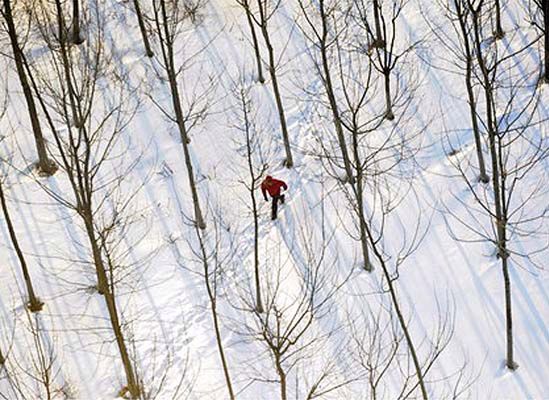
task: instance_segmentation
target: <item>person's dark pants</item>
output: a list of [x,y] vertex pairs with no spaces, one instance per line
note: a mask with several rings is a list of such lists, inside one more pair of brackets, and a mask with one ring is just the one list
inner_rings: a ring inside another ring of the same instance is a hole
[[276,196],[272,197],[272,220],[276,220],[277,219],[278,201],[279,201],[283,204],[284,204],[285,196],[283,195],[278,195],[280,196]]

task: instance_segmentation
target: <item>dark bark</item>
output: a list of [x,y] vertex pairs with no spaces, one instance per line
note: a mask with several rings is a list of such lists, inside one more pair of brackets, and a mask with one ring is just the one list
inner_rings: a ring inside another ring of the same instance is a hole
[[505,34],[504,33],[501,22],[501,9],[500,0],[495,0],[495,30],[494,35],[495,39],[499,39],[503,38]]
[[177,80],[177,69],[175,65],[173,42],[172,34],[169,30],[169,20],[166,8],[165,0],[160,0],[160,11],[161,15],[157,15],[159,10],[155,10],[155,16],[157,28],[157,32],[160,38],[160,42],[164,64],[168,77],[175,117],[180,135],[183,149],[186,168],[190,187],[194,210],[195,222],[196,226],[202,229],[206,229],[206,224],[202,214],[193,168],[189,147],[190,140],[186,126],[186,122],[181,103]]
[[28,309],[32,312],[37,312],[41,311],[44,304],[35,294],[27,264],[22,251],[11,220],[5,197],[1,180],[0,181],[0,201],[4,217],[12,244],[16,252],[23,275],[29,300],[28,303]]
[[282,365],[281,359],[281,355],[276,354],[278,355],[275,355],[275,365],[277,373],[279,377],[280,389],[280,396],[281,400],[287,400],[287,380],[286,373]]
[[179,131],[184,154],[185,163],[190,186],[194,209],[195,223],[200,229],[205,229],[206,225],[201,210],[194,174],[194,170],[189,149],[189,140],[180,99],[179,91],[177,85],[177,81],[175,75],[175,71],[168,70],[171,94],[172,94],[172,101]]
[[322,27],[322,31],[319,37],[320,50],[322,62],[323,77],[322,78],[326,92],[328,97],[339,146],[341,151],[345,170],[347,175],[346,180],[352,184],[355,180],[350,162],[345,138],[341,121],[341,118],[331,78],[331,73],[328,61],[327,47],[328,35],[327,17],[324,6],[324,0],[319,0],[319,8]]
[[287,168],[292,168],[294,164],[287,127],[285,113],[279,87],[276,70],[276,60],[274,54],[274,50],[270,38],[268,27],[268,17],[264,8],[267,0],[257,0],[260,16],[259,22],[263,37],[268,51],[269,65],[268,69],[270,74],[273,91],[278,112],[284,145],[286,157],[284,164]]
[[14,57],[17,72],[23,92],[28,110],[38,156],[38,167],[41,173],[47,176],[53,175],[58,167],[47,157],[47,150],[40,123],[36,106],[24,67],[22,50],[19,44],[13,17],[10,0],[4,0],[4,9],[2,13],[7,25],[10,42]]
[[[65,24],[60,0],[55,0],[58,28],[60,35],[60,52],[63,75],[67,89],[66,94],[74,122],[75,127],[78,131],[79,142],[75,141],[72,134],[73,126],[68,126],[70,137],[67,146],[62,142],[54,131],[58,146],[65,164],[65,168],[71,184],[76,201],[78,214],[82,219],[85,226],[92,253],[96,273],[98,290],[104,298],[108,310],[110,323],[113,330],[125,372],[127,383],[126,389],[134,399],[140,396],[141,391],[125,341],[120,322],[114,294],[114,287],[109,285],[109,281],[95,229],[92,199],[94,195],[94,186],[93,178],[96,174],[90,172],[91,149],[93,145],[90,136],[86,130],[85,118],[91,116],[91,111],[83,112],[82,99],[77,96],[73,80],[72,65],[69,59],[69,49],[61,33],[65,31]],[[78,157],[80,147],[85,153],[85,157]],[[68,161],[72,156],[72,164]],[[68,152],[69,156],[64,155]],[[69,147],[68,151],[65,146]]]
[[204,272],[204,278],[208,296],[209,299],[217,346],[221,361],[227,388],[230,400],[234,400],[235,399],[228,363],[226,358],[219,324],[219,320],[217,310],[217,294],[214,287],[213,288],[210,279],[210,267],[205,245],[202,235],[199,229],[196,229],[196,232],[200,247],[201,256]]
[[479,181],[485,183],[489,183],[489,177],[486,172],[485,164],[483,155],[481,135],[478,121],[477,112],[476,101],[473,88],[473,79],[472,75],[473,69],[473,55],[470,41],[469,32],[467,28],[467,22],[466,11],[461,0],[454,0],[454,4],[456,8],[456,12],[462,36],[462,42],[464,46],[464,53],[466,64],[465,84],[467,92],[469,108],[474,137],[479,168]]
[[542,9],[543,15],[543,32],[544,54],[545,70],[543,75],[544,77],[545,83],[549,83],[549,0],[541,0]]
[[386,107],[385,118],[389,120],[394,120],[395,117],[393,111],[392,105],[392,101],[390,85],[390,78],[391,70],[388,68],[384,68],[383,74],[384,78],[384,85],[385,93]]
[[98,281],[98,292],[103,295],[106,304],[115,338],[119,351],[127,380],[127,389],[133,398],[139,397],[141,391],[125,341],[121,326],[114,293],[114,286],[109,284],[107,272],[93,224],[93,218],[90,206],[85,206],[86,211],[81,215],[84,220],[87,234],[92,250]]
[[152,51],[148,37],[148,35],[144,20],[139,2],[139,0],[133,0],[135,10],[137,17],[140,30],[145,51],[146,56],[150,58],[154,56],[154,52]]
[[380,15],[380,11],[381,7],[379,1],[380,0],[373,0],[374,19],[375,31],[375,37],[372,43],[372,47],[379,48],[385,48],[386,43],[383,37],[381,26]]
[[249,6],[248,0],[242,0],[240,3],[243,7],[246,13],[247,21],[250,28],[256,61],[257,66],[258,80],[262,85],[265,81],[264,77],[259,44],[254,24],[253,19]]
[[73,6],[72,11],[73,11],[72,26],[72,30],[71,39],[72,43],[78,45],[83,43],[85,41],[81,35],[80,26],[80,7],[79,0],[73,0],[72,2]]
[[407,346],[410,352],[421,392],[423,400],[428,400],[428,395],[425,383],[424,375],[415,346],[415,345],[405,319],[399,302],[394,283],[394,279],[389,272],[389,271],[382,254],[377,249],[375,241],[369,228],[366,225],[367,232],[373,251],[381,266],[385,280],[386,281],[392,304],[398,319],[399,325],[403,332],[406,340]]
[[486,124],[488,136],[492,170],[492,186],[494,198],[494,212],[496,228],[497,254],[501,261],[502,271],[504,279],[506,319],[506,366],[511,370],[515,370],[517,365],[514,359],[513,344],[511,286],[508,270],[507,232],[507,208],[505,202],[505,184],[506,178],[503,172],[503,157],[501,153],[502,147],[501,138],[498,131],[494,93],[495,89],[492,77],[495,76],[497,64],[490,70],[486,64],[482,50],[482,45],[480,19],[481,6],[476,9],[472,10],[477,60],[480,68],[486,107]]
[[261,313],[264,311],[262,303],[259,264],[259,214],[256,196],[255,194],[257,185],[259,178],[256,174],[253,162],[252,137],[250,129],[250,122],[248,112],[248,105],[246,101],[245,94],[241,93],[241,97],[245,128],[246,140],[246,151],[247,161],[251,182],[250,190],[249,190],[252,203],[252,207],[254,230],[254,271],[256,295],[256,312]]
[[[353,133],[353,151],[355,166],[357,171],[356,182],[356,189],[353,185],[353,189],[357,203],[356,208],[357,214],[359,221],[360,238],[362,254],[364,263],[363,268],[370,273],[373,269],[370,259],[368,247],[368,239],[366,227],[366,218],[364,210],[363,187],[363,168],[359,153],[358,134],[356,130]],[[356,118],[356,114],[354,114],[354,118]]]

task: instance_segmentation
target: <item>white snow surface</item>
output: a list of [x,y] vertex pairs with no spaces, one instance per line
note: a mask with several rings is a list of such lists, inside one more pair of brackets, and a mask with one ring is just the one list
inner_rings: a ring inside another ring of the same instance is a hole
[[[241,8],[229,0],[208,0],[199,25],[190,25],[180,38],[180,59],[199,51],[179,81],[183,95],[206,88],[210,79],[217,82],[207,114],[192,130],[190,148],[207,223],[208,245],[213,244],[214,216],[222,215],[221,235],[232,238],[221,240],[221,253],[227,255],[218,300],[222,334],[237,399],[279,399],[279,390],[271,358],[264,347],[241,333],[251,314],[239,310],[253,272],[253,230],[248,193],[241,180],[247,180],[246,162],[239,152],[240,133],[234,126],[239,109],[231,90],[241,77],[250,84],[264,146],[268,148],[269,174],[288,182],[287,204],[282,205],[278,222],[269,221],[270,206],[258,194],[261,215],[259,233],[261,267],[271,278],[277,269],[281,270],[283,291],[288,298],[300,290],[309,250],[318,255],[323,225],[329,237],[324,267],[333,284],[346,280],[341,289],[328,299],[329,313],[314,321],[310,331],[320,340],[288,374],[289,399],[305,398],[313,376],[328,363],[334,382],[355,378],[356,368],[348,323],[368,310],[378,314],[381,304],[390,307],[388,294],[379,292],[383,274],[378,266],[369,274],[360,267],[360,245],[346,231],[352,228],[344,194],[316,157],[318,132],[331,130],[330,117],[319,118],[304,88],[315,91],[319,86],[302,32],[293,23],[298,11],[294,1],[283,1],[271,26],[296,166],[292,170],[282,167],[283,147],[269,79],[264,86],[254,82],[255,66],[249,32]],[[425,40],[407,59],[414,71],[417,88],[409,118],[402,130],[424,130],[421,134],[421,148],[413,165],[413,187],[387,223],[383,245],[389,254],[403,246],[418,218],[425,236],[414,253],[400,266],[397,292],[422,357],[428,353],[439,323],[446,318],[454,324],[449,344],[426,377],[431,399],[449,398],[461,367],[465,384],[463,398],[484,399],[549,399],[549,348],[547,250],[531,256],[534,261],[511,258],[516,359],[520,367],[512,373],[505,368],[505,316],[501,268],[491,243],[480,241],[449,214],[466,215],[462,205],[475,202],[447,155],[444,129],[463,130],[452,140],[474,161],[474,148],[462,78],[432,66],[443,49],[430,33],[421,11],[436,19],[437,8],[426,0],[411,0],[397,26],[403,41]],[[118,288],[118,302],[139,371],[146,387],[154,388],[167,373],[157,398],[228,399],[200,262],[196,258],[196,233],[190,222],[193,210],[179,135],[174,124],[166,119],[146,94],[169,105],[169,87],[153,73],[159,67],[155,60],[144,57],[136,19],[126,3],[103,1],[100,6],[108,21],[105,44],[118,66],[127,72],[142,104],[121,138],[122,165],[138,164],[129,172],[123,191],[139,190],[130,208],[135,222],[123,234],[123,244],[130,249],[125,258],[128,272]],[[8,90],[7,111],[1,122],[0,156],[10,163],[2,163],[8,206],[38,294],[45,304],[44,310],[28,319],[24,310],[25,286],[4,220],[0,218],[0,349],[24,365],[31,365],[32,338],[27,328],[31,320],[54,353],[54,387],[68,389],[76,399],[113,399],[126,381],[102,297],[88,288],[96,283],[90,252],[79,217],[56,203],[40,186],[71,196],[70,188],[62,171],[49,178],[39,178],[28,166],[35,160],[33,139],[14,65],[3,56],[2,91]],[[528,41],[537,34],[525,21],[521,5],[508,5],[504,10],[505,40]],[[370,399],[366,381],[356,380],[319,398]],[[516,239],[512,244],[526,250],[541,247],[547,242],[547,221],[539,227],[540,235]],[[379,399],[397,399],[400,383],[394,370],[386,379]],[[529,49],[520,66],[526,71],[538,68],[539,54],[535,46]],[[12,393],[6,376],[0,371],[0,393]],[[538,136],[547,138],[547,124],[533,128]],[[534,201],[529,207],[547,207],[548,196]],[[547,177],[536,174],[525,187]],[[108,180],[113,170],[102,172],[100,179]],[[547,99],[547,84],[543,89],[542,101]],[[369,208],[377,204],[367,195]],[[41,50],[31,52],[39,59]]]

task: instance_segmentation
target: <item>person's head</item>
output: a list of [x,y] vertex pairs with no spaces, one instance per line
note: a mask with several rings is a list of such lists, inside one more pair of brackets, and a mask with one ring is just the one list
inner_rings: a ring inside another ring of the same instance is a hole
[[271,183],[272,179],[272,176],[268,175],[267,175],[265,179],[266,184],[267,183]]

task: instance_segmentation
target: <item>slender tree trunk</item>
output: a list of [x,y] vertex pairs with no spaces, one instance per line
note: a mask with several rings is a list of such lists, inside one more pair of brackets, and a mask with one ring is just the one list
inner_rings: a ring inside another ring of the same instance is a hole
[[160,0],[162,24],[159,20],[160,16],[156,15],[158,32],[160,36],[161,48],[170,86],[172,102],[183,148],[185,161],[194,209],[195,223],[198,228],[202,229],[206,229],[206,224],[202,214],[198,193],[196,186],[192,161],[189,148],[190,139],[188,135],[181,103],[177,81],[177,70],[175,66],[172,37],[169,30],[169,19],[167,14],[165,0]]
[[77,45],[82,44],[84,40],[81,35],[80,28],[80,13],[79,0],[73,0],[72,2],[73,6],[72,11],[73,11],[72,26],[72,35],[71,39],[72,43]]
[[132,398],[139,398],[141,391],[137,378],[134,372],[133,364],[129,355],[119,320],[115,297],[109,290],[104,296],[106,302],[109,315],[119,351],[122,360],[125,373],[127,380],[127,388]]
[[94,263],[96,269],[97,281],[97,287],[98,293],[102,295],[106,295],[109,289],[108,280],[101,255],[101,251],[97,243],[97,239],[93,225],[91,214],[92,215],[91,211],[88,210],[85,214],[83,212],[81,215],[85,223],[87,235],[90,242],[90,246],[92,250],[92,255]]
[[[87,171],[80,168],[77,160],[76,165],[78,177],[78,183],[73,183],[73,190],[78,203],[79,213],[84,223],[92,252],[97,279],[98,292],[103,295],[107,306],[111,323],[125,372],[127,383],[127,388],[132,398],[137,398],[141,392],[124,339],[113,293],[109,288],[107,275],[94,229],[89,177]],[[67,86],[70,106],[76,128],[84,131],[84,118],[82,114],[78,98],[73,86],[69,56],[63,35],[65,27],[60,0],[55,1],[59,34],[62,63]]]
[[379,48],[385,48],[386,44],[382,34],[381,25],[380,7],[379,0],[373,0],[374,17],[375,31],[375,38],[372,44],[372,47]]
[[264,310],[262,303],[261,288],[260,282],[259,259],[259,224],[258,217],[257,202],[254,195],[252,193],[252,203],[254,223],[254,268],[255,276],[256,298],[256,312],[262,313]]
[[106,271],[92,221],[92,215],[91,210],[87,208],[86,213],[82,215],[86,228],[87,235],[91,246],[97,276],[99,293],[103,295],[109,315],[110,320],[123,365],[127,382],[127,388],[133,399],[140,395],[141,391],[125,341],[120,322],[114,294],[114,289],[109,285]]
[[230,400],[234,400],[235,398],[227,360],[225,354],[218,318],[217,309],[217,300],[215,291],[210,282],[210,274],[208,258],[201,232],[197,229],[196,231],[200,247],[204,272],[205,283],[210,303],[210,306],[218,350],[220,357],[225,378],[225,380]]
[[495,29],[494,36],[496,39],[500,39],[504,37],[504,33],[501,22],[501,11],[500,0],[495,0]]
[[255,194],[257,178],[256,178],[254,170],[252,148],[251,144],[252,138],[250,132],[250,123],[246,101],[242,92],[242,107],[244,115],[244,119],[246,136],[246,144],[248,168],[251,179],[251,185],[250,194],[252,203],[252,207],[254,228],[254,270],[256,294],[256,311],[260,313],[264,311],[262,303],[261,294],[259,263],[259,222],[257,200]]
[[141,9],[139,2],[139,0],[133,0],[135,10],[137,17],[140,30],[145,51],[146,56],[150,58],[154,56],[154,53],[151,48],[146,28]]
[[514,357],[513,332],[512,309],[512,298],[511,283],[509,275],[508,266],[508,256],[502,258],[502,270],[504,281],[505,300],[506,318],[506,338],[507,342],[506,351],[507,351],[506,366],[511,370],[515,370],[518,368],[518,364],[515,362]]
[[8,34],[13,53],[17,72],[26,102],[36,146],[38,158],[38,167],[41,173],[47,176],[53,175],[58,167],[48,158],[46,145],[41,128],[37,110],[30,85],[24,68],[22,51],[18,42],[11,6],[10,0],[4,0],[4,9],[2,13],[5,19],[8,30]]
[[10,238],[15,250],[20,263],[20,265],[23,275],[29,299],[28,303],[28,307],[31,312],[37,312],[41,311],[44,304],[35,294],[30,275],[23,253],[21,249],[10,217],[9,212],[4,194],[2,183],[0,179],[0,201],[4,217],[8,230]]
[[211,300],[211,308],[214,326],[216,338],[216,341],[222,364],[226,383],[229,394],[229,399],[234,400],[235,398],[234,392],[233,390],[229,371],[228,364],[225,356],[224,347],[222,344],[222,340],[221,335],[217,313],[216,306],[216,299]]
[[[384,276],[388,286],[392,304],[396,313],[401,328],[405,336],[406,342],[411,355],[422,396],[422,400],[428,400],[428,393],[425,384],[423,372],[420,364],[416,349],[401,309],[393,282],[382,256],[377,250],[377,249],[373,244],[373,250],[382,268]],[[368,229],[368,235],[371,242],[373,241],[373,237]]]
[[[508,209],[506,201],[506,176],[500,172],[504,170],[502,151],[503,144],[501,138],[494,135],[493,139],[490,143],[492,157],[496,157],[496,164],[498,172],[498,181],[494,180],[494,191],[496,217],[498,248],[498,256],[501,260],[502,271],[504,283],[505,306],[506,322],[506,366],[511,370],[516,370],[518,366],[514,359],[513,332],[512,309],[512,300],[511,283],[509,273],[509,267],[508,263],[509,253],[507,249],[507,231]],[[495,187],[496,183],[499,187]],[[495,119],[490,122],[495,122]],[[495,132],[495,125],[493,132]]]
[[[502,201],[505,196],[504,178],[500,176],[500,169],[498,165],[498,156],[496,148],[496,136],[494,131],[490,130],[489,135],[489,142],[492,161],[492,180],[494,196],[494,202],[496,222],[497,246],[497,255],[501,262],[504,285],[506,323],[506,366],[511,370],[516,370],[518,366],[514,359],[513,341],[512,303],[511,283],[508,268],[508,257],[506,231],[506,218],[504,214],[505,210]],[[487,107],[490,111],[492,107]]]
[[544,52],[545,68],[544,77],[545,83],[549,83],[549,0],[542,0],[543,14],[543,21],[544,35],[543,33],[544,41]]
[[193,168],[192,161],[189,149],[189,139],[185,124],[182,108],[181,107],[180,98],[174,71],[170,70],[168,71],[173,104],[184,153],[185,162],[190,186],[192,199],[194,207],[195,223],[201,229],[206,229],[206,224],[201,211],[198,193],[196,186]]
[[477,114],[476,102],[473,87],[472,79],[473,59],[468,32],[466,27],[465,12],[462,5],[459,0],[454,0],[454,3],[458,17],[461,32],[463,40],[466,62],[466,69],[465,82],[468,98],[469,109],[475,142],[477,156],[479,168],[479,181],[485,183],[489,183],[489,176],[487,175],[485,165],[482,148],[482,143]]
[[276,71],[276,63],[273,46],[272,46],[267,26],[267,17],[263,8],[263,4],[261,0],[258,0],[258,3],[260,14],[261,29],[268,52],[269,62],[269,68],[268,68],[271,80],[279,117],[284,145],[286,156],[285,162],[284,163],[287,168],[292,168],[294,164],[290,144],[289,137],[284,109],[278,83]]
[[254,50],[256,60],[258,77],[258,81],[262,84],[266,81],[264,77],[259,44],[251,12],[249,8],[249,4],[247,0],[243,0],[243,4],[246,14],[248,24],[250,28]]
[[280,383],[280,394],[281,400],[287,400],[287,377],[285,372],[282,366],[280,358],[282,356],[278,355],[275,355],[275,361],[277,373],[279,377]]
[[468,68],[466,80],[466,85],[468,96],[468,101],[469,105],[474,137],[477,156],[479,168],[479,181],[483,183],[489,183],[489,177],[486,172],[486,169],[482,149],[482,143],[481,136],[476,113],[476,104],[473,90],[471,82],[471,72],[469,66]]
[[319,4],[321,20],[322,20],[322,36],[320,42],[320,50],[322,62],[322,68],[324,72],[323,81],[326,92],[328,97],[339,146],[341,151],[348,182],[352,184],[355,180],[351,166],[348,153],[347,146],[344,134],[339,111],[331,79],[331,73],[328,61],[327,50],[326,45],[328,32],[327,19],[324,8],[324,0],[320,0]]
[[507,259],[509,255],[506,248],[507,244],[506,231],[505,179],[502,173],[502,167],[501,143],[497,142],[499,139],[497,133],[497,119],[495,113],[494,87],[490,79],[490,74],[495,75],[496,69],[488,71],[482,52],[480,33],[480,25],[479,16],[481,11],[479,7],[473,14],[473,19],[477,60],[482,74],[484,94],[486,105],[486,122],[491,160],[492,172],[492,181],[496,224],[497,246],[497,253],[502,261],[502,271],[504,279],[506,315],[506,340],[507,344],[506,349],[507,354],[506,365],[510,370],[514,370],[518,367],[514,360],[513,347],[513,343],[511,297],[511,283],[509,277]]
[[364,266],[363,267],[366,271],[371,272],[373,268],[370,259],[368,247],[368,238],[366,228],[366,220],[364,212],[363,191],[363,175],[362,166],[359,153],[358,135],[355,131],[353,134],[353,150],[354,160],[357,171],[356,184],[356,188],[354,188],[355,196],[357,203],[357,212],[359,220],[360,238]]
[[388,68],[384,68],[383,76],[384,76],[385,97],[386,101],[386,109],[385,118],[389,120],[394,120],[394,115],[392,107],[392,102],[390,84],[390,71]]

